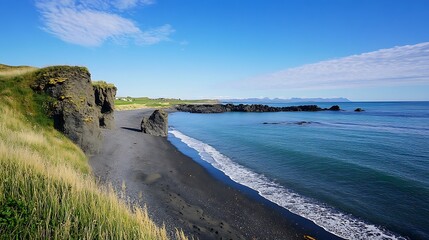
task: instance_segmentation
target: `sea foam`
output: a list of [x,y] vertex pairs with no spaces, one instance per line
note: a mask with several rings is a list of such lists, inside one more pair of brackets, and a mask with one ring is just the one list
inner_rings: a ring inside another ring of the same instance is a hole
[[234,181],[257,191],[261,196],[274,203],[294,213],[312,221],[329,232],[346,239],[406,239],[398,236],[372,224],[367,223],[350,215],[336,210],[331,207],[300,195],[276,183],[265,176],[254,172],[236,163],[213,147],[203,142],[188,136],[172,128],[169,132],[175,137],[179,139],[189,147],[197,151],[203,161],[204,160],[227,175]]

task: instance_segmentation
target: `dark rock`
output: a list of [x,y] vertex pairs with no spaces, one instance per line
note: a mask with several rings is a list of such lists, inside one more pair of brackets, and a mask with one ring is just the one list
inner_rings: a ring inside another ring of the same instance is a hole
[[177,105],[176,108],[178,111],[194,113],[222,113],[228,111],[226,107],[228,105],[215,104],[211,105],[205,104],[192,105],[180,104],[182,105]]
[[101,137],[101,131],[99,125],[99,111],[95,103],[94,91],[90,79],[90,74],[87,69],[83,67],[57,66],[42,69],[36,72],[36,78],[32,87],[36,92],[48,94],[52,101],[48,104],[49,112],[54,121],[54,127],[58,130],[62,132],[75,143],[80,146],[83,151],[88,154],[96,153],[99,149]]
[[301,125],[307,125],[315,123],[316,123],[318,122],[304,121],[300,121],[296,122],[264,122],[261,124],[267,124],[276,125],[280,124],[284,125],[282,124],[288,125],[292,124]]
[[167,137],[168,133],[168,113],[163,110],[155,110],[151,115],[150,117],[144,117],[142,120],[141,124],[141,128],[142,132],[155,136],[158,136]]
[[95,103],[99,110],[99,123],[100,127],[111,129],[114,127],[114,102],[117,90],[115,86],[108,84],[104,82],[93,82],[93,87],[95,99]]
[[256,104],[246,105],[248,104],[241,104],[237,105],[231,104],[220,104],[206,105],[208,104],[201,105],[193,104],[187,105],[183,104],[181,105],[177,105],[176,108],[178,111],[194,113],[212,113],[235,112],[280,112],[303,111],[318,111],[327,110],[321,108],[316,105],[291,106],[289,107],[274,107],[266,105]]
[[340,111],[341,110],[339,106],[337,105],[333,105],[335,106],[332,106],[328,109],[331,111]]
[[353,111],[358,112],[359,112],[366,111],[361,108],[357,108]]

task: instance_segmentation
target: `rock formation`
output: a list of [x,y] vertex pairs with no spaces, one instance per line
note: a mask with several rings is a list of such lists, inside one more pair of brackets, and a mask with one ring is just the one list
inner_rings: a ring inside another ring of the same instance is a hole
[[[41,69],[35,73],[35,80],[31,87],[36,93],[47,94],[49,101],[45,103],[47,112],[53,119],[55,128],[63,133],[80,147],[87,154],[92,154],[97,152],[101,143],[100,117],[101,113],[95,102],[94,90],[91,83],[90,74],[86,68],[82,67],[60,66],[56,66]],[[99,100],[103,99],[102,106],[107,105],[106,101],[114,101],[109,96],[104,96],[103,92],[98,92],[98,96]]]
[[361,108],[357,108],[353,111],[358,112],[359,112],[366,111]]
[[147,134],[149,134],[155,136],[167,137],[168,133],[168,113],[163,110],[155,110],[151,115],[150,117],[145,117],[142,119],[141,126],[141,131]]
[[95,103],[99,109],[99,123],[100,127],[111,129],[114,127],[114,102],[117,90],[115,86],[111,84],[107,84],[106,82],[99,81],[101,82],[93,82],[93,87],[95,98]]
[[339,106],[333,106],[329,109],[321,108],[316,105],[288,106],[290,107],[274,107],[266,105],[256,104],[246,105],[248,104],[241,104],[237,105],[231,104],[215,104],[211,105],[207,104],[193,104],[187,105],[184,104],[176,106],[176,110],[184,112],[197,113],[213,113],[236,112],[280,112],[303,111],[321,111],[330,110],[335,111],[339,110]]
[[329,110],[334,111],[340,111],[341,110],[339,106],[337,105],[335,105],[331,107],[330,106]]

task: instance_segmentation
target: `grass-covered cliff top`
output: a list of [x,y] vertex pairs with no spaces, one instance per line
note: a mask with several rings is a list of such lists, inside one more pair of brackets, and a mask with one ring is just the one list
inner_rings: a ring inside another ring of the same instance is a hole
[[[62,134],[53,129],[51,121],[44,113],[43,101],[45,96],[36,94],[32,91],[30,87],[40,70],[29,67],[11,67],[0,64],[0,218],[0,239],[168,239],[165,229],[157,227],[150,219],[144,209],[134,207],[119,199],[111,188],[101,186],[96,183],[90,169],[87,158],[81,150]],[[177,233],[177,238],[185,238],[182,233]]]
[[116,89],[116,86],[114,84],[105,82],[106,81],[92,81],[92,85],[95,86],[105,89],[110,88]]
[[219,102],[216,100],[202,99],[204,100],[185,100],[170,98],[161,98],[153,99],[146,97],[137,98],[127,97],[117,97],[115,101],[115,110],[127,110],[143,108],[168,108],[180,104],[214,104]]

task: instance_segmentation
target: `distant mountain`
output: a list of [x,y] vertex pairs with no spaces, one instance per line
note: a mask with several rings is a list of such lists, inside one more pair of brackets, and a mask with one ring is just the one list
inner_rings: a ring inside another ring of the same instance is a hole
[[340,97],[341,98],[292,98],[288,99],[274,98],[273,99],[267,98],[256,98],[236,99],[220,99],[221,102],[225,102],[246,103],[291,103],[312,102],[351,102],[349,99]]

